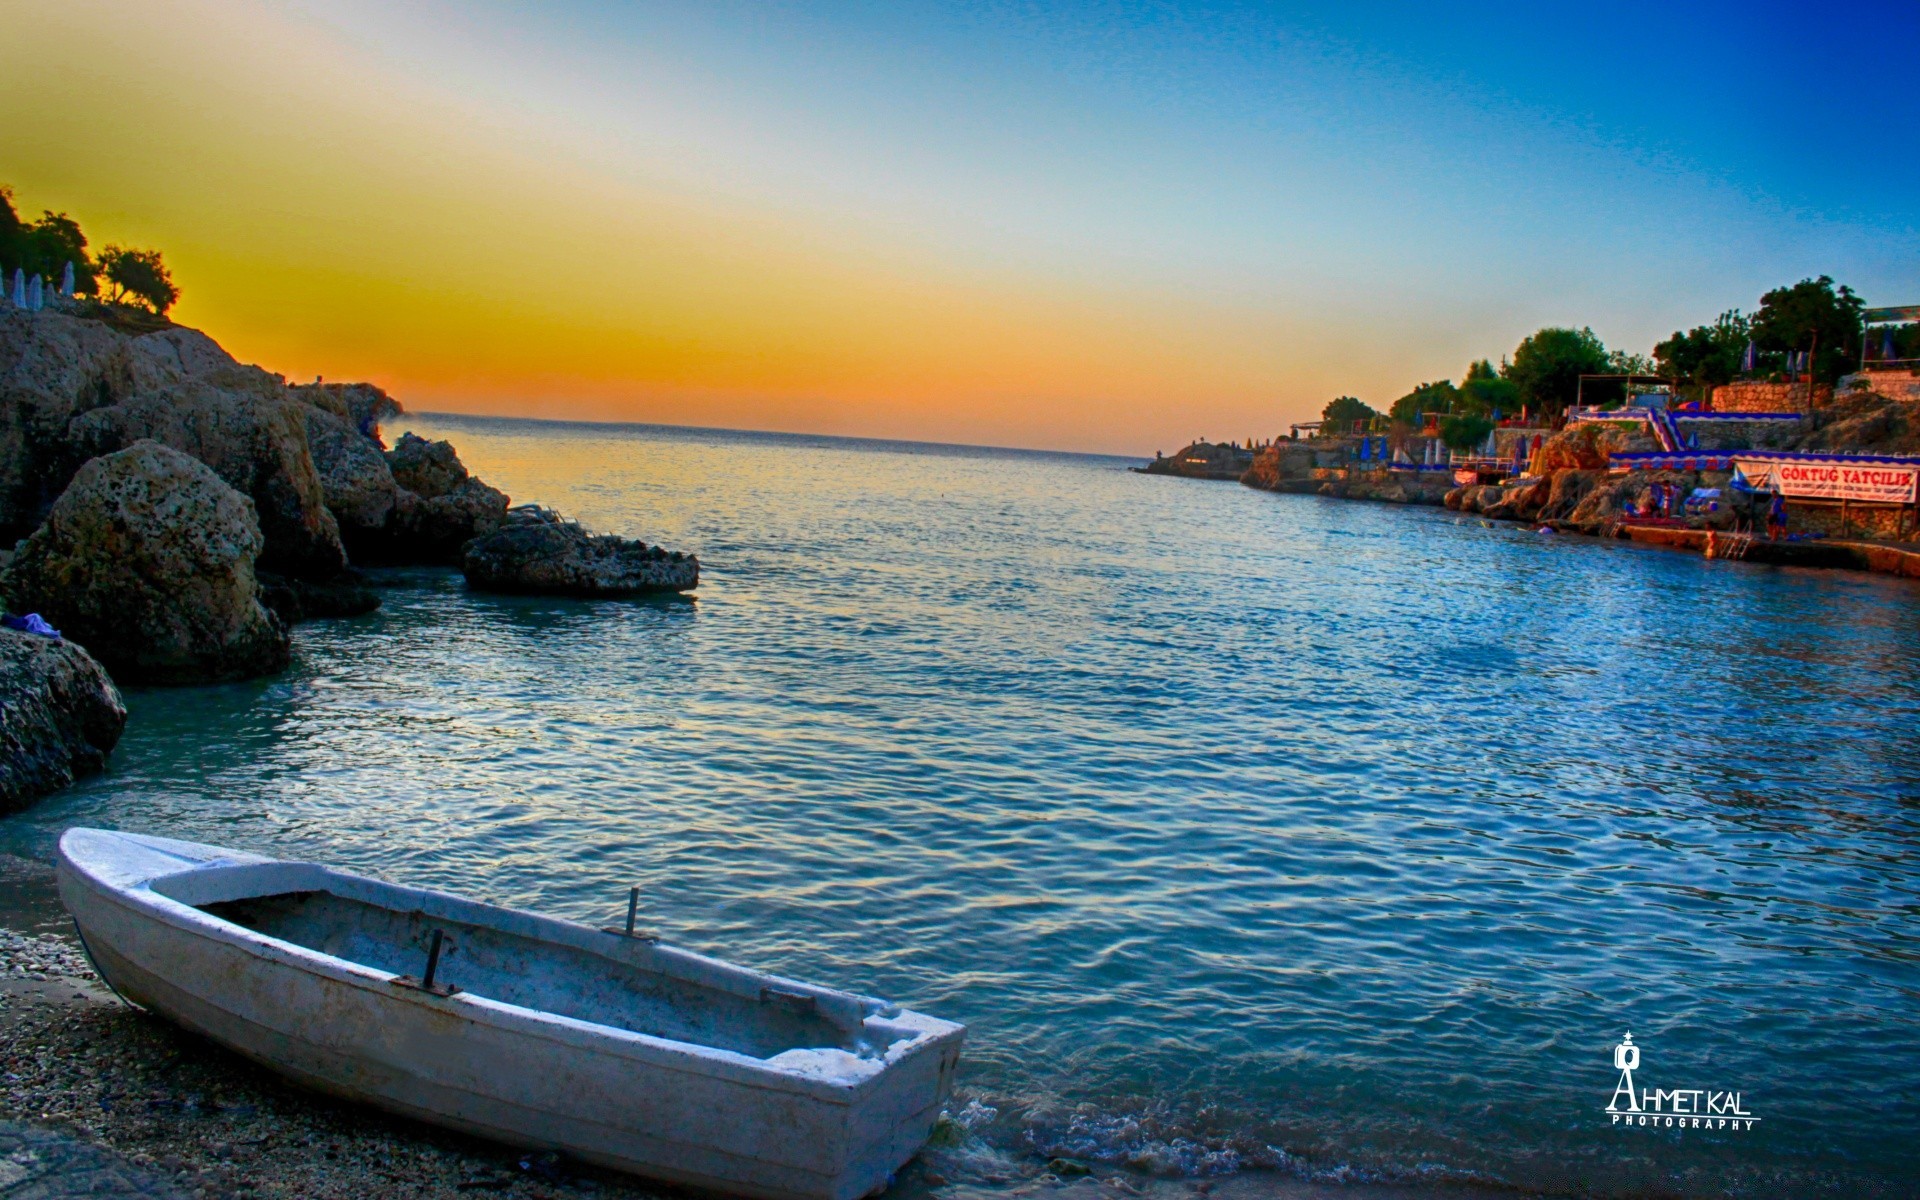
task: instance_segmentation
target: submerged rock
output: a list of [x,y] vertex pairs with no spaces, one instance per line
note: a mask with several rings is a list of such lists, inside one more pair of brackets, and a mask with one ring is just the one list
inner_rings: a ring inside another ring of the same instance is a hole
[[257,573],[263,605],[287,626],[314,619],[358,616],[378,609],[382,601],[363,575],[351,569],[332,579],[319,581],[286,577],[264,572]]
[[13,811],[84,776],[100,771],[123,729],[127,716],[119,693],[99,663],[73,642],[0,629],[0,812]]
[[236,679],[280,670],[289,660],[286,628],[263,607],[254,569],[264,541],[250,500],[227,485],[206,464],[154,441],[140,441],[127,449],[92,460],[80,469],[41,527],[18,548],[5,574],[5,590],[16,607],[40,611],[126,682],[189,684]]
[[468,544],[461,564],[470,586],[488,591],[546,593],[591,597],[621,597],[651,592],[692,590],[698,583],[698,558],[614,535],[594,535],[551,510],[529,505],[513,509],[504,525]]

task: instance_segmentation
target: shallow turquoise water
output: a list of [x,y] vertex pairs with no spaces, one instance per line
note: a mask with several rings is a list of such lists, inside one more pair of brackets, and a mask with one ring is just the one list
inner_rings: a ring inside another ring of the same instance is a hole
[[[409,418],[511,494],[703,557],[699,600],[619,603],[472,596],[451,573],[406,574],[372,617],[302,626],[293,671],[263,684],[139,694],[112,772],[3,825],[8,844],[42,854],[66,824],[106,824],[306,857],[599,922],[620,914],[630,884],[644,888],[647,921],[674,940],[751,964],[892,997],[971,1026],[960,1100],[970,1137],[939,1164],[959,1181],[1016,1178],[1061,1152],[1173,1175],[1269,1169],[1275,1178],[1481,1180],[1619,1194],[1902,1194],[1920,1187],[1920,768],[1920,587],[1909,581],[1781,570],[1481,525],[1476,518],[1136,476],[1120,460],[697,431]],[[1736,1089],[1761,1123],[1742,1133],[1612,1128],[1612,1047],[1628,1029],[1643,1048],[1642,1087]]]

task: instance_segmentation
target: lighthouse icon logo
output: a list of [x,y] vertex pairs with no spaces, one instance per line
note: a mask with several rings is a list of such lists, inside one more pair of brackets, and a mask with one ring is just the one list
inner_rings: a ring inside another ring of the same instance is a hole
[[1621,1072],[1615,1092],[1607,1108],[1609,1112],[1623,1111],[1617,1107],[1620,1099],[1624,1095],[1627,1101],[1626,1111],[1641,1112],[1634,1085],[1633,1072],[1640,1067],[1640,1048],[1633,1044],[1632,1035],[1628,1032],[1621,1043],[1614,1048],[1614,1068]]

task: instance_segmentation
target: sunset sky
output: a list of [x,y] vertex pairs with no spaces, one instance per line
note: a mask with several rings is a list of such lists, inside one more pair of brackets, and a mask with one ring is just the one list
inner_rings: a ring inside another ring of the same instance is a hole
[[1909,58],[1920,39],[1920,5],[1720,5],[1507,5],[970,3],[443,3],[436,0],[66,0],[12,5],[0,51],[0,172],[25,216],[62,208],[94,239],[161,247],[185,293],[176,318],[207,330],[237,355],[296,378],[373,379],[416,408],[756,428],[1151,454],[1196,436],[1269,437],[1345,391],[1382,406],[1423,379],[1460,376],[1469,358],[1500,355],[1541,324],[1590,324],[1608,344],[1636,350],[1784,282],[1829,272],[1877,303],[1920,303],[1920,172],[1910,143],[1920,115]]

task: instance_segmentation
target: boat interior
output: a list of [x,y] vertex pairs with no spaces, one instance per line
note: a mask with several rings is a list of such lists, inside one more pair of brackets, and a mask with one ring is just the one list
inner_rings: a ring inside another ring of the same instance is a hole
[[[259,876],[259,868],[230,868],[153,881],[153,889],[213,917],[299,947],[415,981],[423,979],[436,931],[442,936],[434,981],[480,997],[621,1030],[767,1059],[791,1050],[831,1048],[870,1055],[863,1002],[846,994],[802,991],[754,973],[629,937],[306,866],[277,865],[257,887],[209,886],[207,876]],[[423,912],[423,899],[440,912]],[[306,878],[285,879],[290,870]]]

